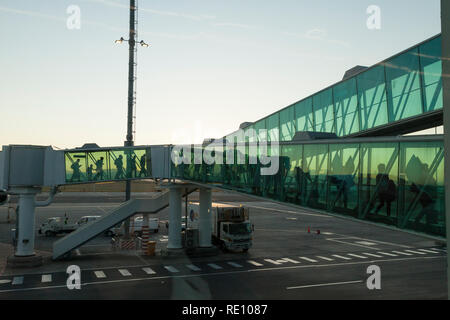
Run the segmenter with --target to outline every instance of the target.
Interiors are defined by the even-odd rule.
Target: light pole
[[[122,43],[125,41],[129,43],[129,57],[128,80],[128,108],[126,141],[124,143],[124,147],[130,147],[134,145],[133,132],[133,113],[136,102],[136,93],[135,86],[137,66],[137,49],[136,45],[137,31],[137,11],[136,0],[130,0],[130,10],[129,33],[129,38],[127,41],[122,37],[114,43]],[[130,180],[126,180],[125,202],[131,199],[131,184]],[[125,222],[125,236],[129,237],[129,218]],[[127,156],[127,168],[130,168],[131,156]],[[139,43],[142,47],[149,47],[142,39]]]

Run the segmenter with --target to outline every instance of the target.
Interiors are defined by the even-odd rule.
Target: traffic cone
[[[310,228],[308,225],[308,233],[311,233]]]

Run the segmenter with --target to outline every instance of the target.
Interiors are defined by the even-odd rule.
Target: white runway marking
[[[371,253],[365,253],[367,252],[363,253],[364,254],[368,256],[379,258],[383,258],[383,256]]]
[[[141,269],[147,274],[156,274],[156,273],[155,271],[148,267],[144,268]]]
[[[106,274],[102,271],[94,271],[95,276],[100,279],[106,278]]]
[[[339,285],[354,284],[363,282],[363,280],[358,280],[356,281],[339,282],[333,283],[317,284],[313,285],[309,285],[293,287],[288,287],[285,289],[289,290],[300,289],[316,287],[334,286]]]
[[[338,255],[331,255],[334,257],[344,260],[353,260],[350,258]]]
[[[378,252],[378,253],[386,256],[397,257],[398,255],[390,253],[382,252]]]
[[[431,250],[423,249],[418,249],[418,251],[420,251],[429,253],[438,254],[437,252]]]
[[[186,265],[186,267],[194,271],[200,271],[202,270],[198,267],[192,264],[188,265]]]
[[[283,258],[282,260],[286,261],[284,262],[289,262],[295,264],[300,264],[300,262],[293,259],[287,258]]]
[[[14,277],[12,283],[12,285],[22,285],[24,280],[24,277],[22,276],[17,276],[19,277]]]
[[[355,254],[347,254],[350,256],[362,259],[367,259],[367,257]]]
[[[361,265],[367,264],[366,260],[356,262],[346,262],[330,264],[308,265],[301,265],[270,268],[262,268],[247,270],[226,271],[214,273],[192,274],[185,275],[152,277],[140,278],[131,278],[119,280],[110,280],[90,282],[86,282],[82,283],[82,286],[102,285],[107,284],[119,283],[142,282],[144,281],[177,278],[213,277],[233,274],[237,274],[257,272],[272,272],[282,270],[307,269],[312,268],[327,268],[340,266]],[[0,290],[0,293],[19,292],[27,291],[44,290],[63,288],[67,288],[65,283],[64,285],[46,286],[14,289]],[[377,262],[390,263],[404,261],[446,259],[442,256],[425,257],[421,256],[419,257],[410,257],[391,259],[382,259]]]
[[[265,261],[275,265],[280,265],[283,263],[270,259],[264,259]]]
[[[407,256],[411,256],[414,254],[404,252],[396,251],[391,251],[395,254],[397,254]]]
[[[172,266],[164,266],[164,268],[170,272],[174,273],[178,273],[179,271],[179,270]]]
[[[131,276],[131,273],[126,269],[121,269],[117,270],[123,275],[121,276]]]
[[[47,283],[52,282],[52,275],[50,274],[46,274],[48,275],[42,275],[41,282],[43,283]]]
[[[418,251],[410,250],[404,250],[404,251],[416,254],[425,255],[426,255],[426,253]]]
[[[1,281],[0,279],[0,284],[12,283],[11,282],[11,280],[9,279],[2,279]]]
[[[106,278],[106,276],[104,272],[102,271],[94,271],[95,276],[98,278]]]
[[[242,268],[243,266],[234,262],[228,262],[228,264],[236,268]]]
[[[250,260],[248,261],[247,262],[253,265],[258,267],[263,266],[263,264]]]
[[[211,263],[209,264],[208,265],[208,266],[216,270],[224,269],[222,267],[216,264],[212,263]]]
[[[305,257],[299,257],[301,259],[312,263],[316,263],[319,261]]]
[[[316,256],[317,258],[327,261],[334,261],[334,259],[329,258],[321,256]]]

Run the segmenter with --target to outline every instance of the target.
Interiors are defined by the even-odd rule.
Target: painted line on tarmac
[[[347,239],[364,240],[362,241],[374,242],[378,244],[383,244],[392,246],[396,247],[407,248],[405,249],[413,248],[410,246],[401,244],[390,242],[376,240],[358,237],[356,236],[352,236],[343,234],[339,234],[335,233],[335,235],[343,237],[341,238],[334,238],[340,240]]]
[[[354,281],[340,282],[332,283],[318,284],[301,286],[293,287],[287,287],[286,289],[288,290],[301,289],[317,287],[334,286],[341,285],[354,284],[358,283],[362,283],[365,281],[361,280],[358,280]]]
[[[298,269],[335,267],[358,265],[366,265],[370,263],[365,261],[361,261],[359,262],[347,262],[332,264],[291,266],[255,269],[237,271],[239,270],[234,271],[207,273],[200,274],[176,275],[156,277],[136,278],[116,280],[102,281],[90,282],[82,283],[81,286],[97,285],[101,285],[119,283],[133,282],[165,279],[184,278],[215,276],[248,273],[253,273],[269,271],[274,271]],[[418,260],[427,260],[446,259],[446,256],[441,256],[423,257],[423,256],[411,258],[402,258],[378,260],[370,261],[371,263],[398,262]],[[51,289],[67,288],[66,284],[65,285],[52,286],[38,287],[15,289],[0,290],[0,294],[3,293],[40,290]]]
[[[246,204],[245,206],[247,207],[264,210],[271,211],[275,211],[285,213],[310,216],[325,218],[329,219],[334,218],[334,217],[318,214],[307,213],[295,211],[278,209],[274,208],[257,206],[253,205]],[[224,204],[231,204],[229,203],[221,203]],[[221,202],[216,202],[219,203]]]
[[[347,245],[355,246],[360,247],[367,249],[375,250],[379,250],[381,249],[371,246],[367,246],[355,243],[343,241],[341,241],[341,238],[332,238],[328,238],[325,240],[335,242]],[[342,239],[346,239],[344,238],[342,238]]]

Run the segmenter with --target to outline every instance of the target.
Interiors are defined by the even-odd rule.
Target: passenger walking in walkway
[[[140,169],[139,178],[143,177],[142,176],[146,177],[147,176],[146,163],[146,154],[143,154],[140,159]]]
[[[94,180],[103,180],[104,177],[103,176],[104,172],[103,171],[104,158],[102,157],[100,157],[100,159],[96,161],[96,174],[94,178]]]
[[[91,164],[87,169],[87,173],[88,181],[92,181],[93,179],[93,165]]]
[[[395,200],[396,196],[396,188],[395,183],[391,180],[386,172],[386,166],[383,164],[379,164],[378,169],[379,173],[376,177],[376,183],[378,192],[378,196],[379,204],[375,211],[376,215],[386,204],[386,212],[388,217],[392,216],[391,215],[391,203]]]
[[[72,182],[76,181],[80,182],[81,178],[81,174],[80,169],[81,168],[80,159],[77,159],[71,166],[72,171],[73,169],[73,174],[70,181]]]
[[[123,161],[123,157],[122,155],[118,155],[120,156],[116,159],[115,159],[114,163],[116,167],[116,173],[115,178],[116,180],[123,179],[124,177]]]

